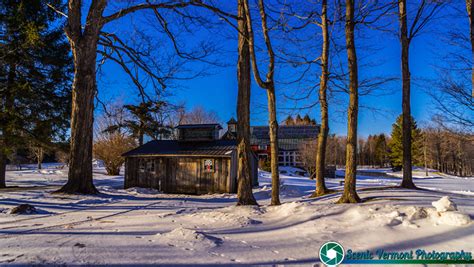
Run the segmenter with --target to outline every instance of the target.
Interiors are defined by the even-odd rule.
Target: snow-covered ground
[[[95,184],[102,193],[96,196],[72,196],[49,194],[65,182],[67,169],[53,169],[41,170],[7,171],[7,183],[11,188],[0,190],[0,264],[193,264],[289,264],[312,265],[317,263],[319,247],[326,241],[338,241],[347,249],[363,251],[367,249],[404,250],[421,248],[427,250],[474,252],[474,223],[468,221],[474,217],[474,178],[459,178],[431,172],[427,178],[422,170],[415,172],[415,183],[424,190],[415,191],[391,187],[400,183],[399,173],[392,173],[388,170],[378,170],[380,175],[360,175],[357,183],[360,196],[365,200],[362,204],[333,204],[341,194],[337,193],[315,199],[308,198],[314,189],[314,181],[304,177],[282,175],[281,206],[268,206],[271,193],[269,173],[260,172],[260,187],[255,189],[254,193],[261,207],[237,207],[235,194],[222,194],[198,196],[162,194],[154,190],[135,188],[124,190],[122,176],[105,176],[102,169],[94,169]],[[19,215],[9,214],[10,209],[21,204],[31,204],[37,209],[37,214]],[[450,211],[445,199],[435,204],[439,212],[431,204],[439,200],[446,195],[457,205],[457,211]],[[327,179],[328,186],[340,191],[342,178]]]

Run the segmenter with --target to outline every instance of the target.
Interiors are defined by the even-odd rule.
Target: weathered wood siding
[[[235,157],[185,157],[127,157],[125,165],[125,188],[134,187],[138,187],[155,188],[163,192],[168,193],[203,194],[210,193],[234,193],[237,191],[236,184],[236,167],[231,167],[236,165]],[[212,159],[214,162],[214,171],[208,172],[204,169],[204,159]],[[231,161],[235,161],[232,165]]]

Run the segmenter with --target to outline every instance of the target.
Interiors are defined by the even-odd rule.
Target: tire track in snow
[[[160,201],[156,201],[146,205],[138,206],[134,206],[133,208],[127,209],[117,212],[110,214],[105,215],[95,218],[88,216],[87,219],[83,220],[57,224],[41,227],[26,230],[22,231],[18,231],[0,234],[0,239],[5,239],[15,237],[18,235],[33,233],[40,230],[51,230],[57,228],[68,226],[76,226],[85,223],[109,218],[117,216],[131,212],[148,208],[158,204],[162,202],[161,199]],[[100,206],[101,207],[114,204],[121,203],[119,202],[115,202],[113,203],[108,203]],[[73,211],[68,213],[78,212],[88,210],[88,209],[84,209],[80,210]],[[91,210],[98,208],[97,206],[93,206],[95,207],[89,208]],[[55,214],[51,216],[59,215],[60,214]]]
[[[0,225],[5,225],[9,224],[14,223],[29,221],[34,221],[34,220],[46,218],[58,216],[79,212],[90,209],[95,209],[122,202],[123,201],[114,201],[116,202],[112,202],[101,204],[95,205],[90,207],[78,208],[71,211],[56,213],[49,214],[38,216],[32,218],[28,218],[20,219],[12,221],[8,221],[0,222]],[[0,228],[0,230],[10,229],[12,227],[7,227],[5,228]]]

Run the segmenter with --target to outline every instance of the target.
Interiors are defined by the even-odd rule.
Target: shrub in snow
[[[36,213],[36,208],[31,205],[27,204],[22,204],[18,206],[11,209],[9,213],[12,214],[29,214]]]
[[[440,199],[440,200],[433,202],[432,203],[432,204],[436,209],[439,212],[453,211],[457,211],[457,207],[455,203],[451,201],[449,197],[447,196],[445,196]]]

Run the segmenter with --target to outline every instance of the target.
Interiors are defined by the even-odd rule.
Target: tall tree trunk
[[[6,144],[5,129],[4,125],[0,125],[0,131],[2,135],[0,139],[0,188],[5,188],[6,186],[6,162],[7,158],[6,151]],[[4,108],[5,107],[1,107],[0,111],[5,114]],[[0,98],[0,103],[2,103],[3,105],[3,100],[2,102]]]
[[[319,98],[321,114],[321,123],[320,132],[318,136],[318,144],[316,154],[316,189],[313,196],[321,196],[327,194],[329,191],[326,186],[324,177],[325,173],[326,158],[327,139],[329,131],[328,111],[327,92],[327,85],[329,72],[328,70],[329,48],[329,38],[327,14],[327,0],[322,0],[322,7],[321,24],[323,40],[321,59],[321,72],[320,81]]]
[[[1,150],[0,148],[0,188],[6,188],[6,156],[2,148]]]
[[[238,86],[237,113],[237,119],[238,165],[238,172],[237,176],[238,186],[238,191],[237,193],[238,201],[237,205],[257,205],[257,202],[254,197],[252,190],[251,168],[250,161],[251,152],[250,145],[250,87],[251,83],[250,76],[250,56],[248,40],[248,35],[244,4],[244,0],[238,0],[238,28],[239,32],[238,37],[238,62],[237,66]]]
[[[139,136],[139,141],[138,139],[139,143],[139,146],[143,145],[144,141],[144,134],[140,129]]]
[[[471,53],[472,53],[471,57],[474,63],[474,25],[473,23],[474,19],[474,15],[472,12],[472,10],[474,6],[474,0],[466,0],[466,6],[467,12],[469,19],[471,48]],[[471,72],[472,92],[472,96],[474,99],[474,68],[473,66]]]
[[[408,188],[416,188],[413,182],[412,175],[412,153],[411,149],[412,145],[411,130],[412,127],[410,101],[410,92],[411,82],[409,66],[409,49],[410,41],[408,37],[407,15],[406,8],[406,0],[399,0],[399,10],[400,32],[400,36],[402,52],[401,54],[402,70],[402,111],[403,115],[402,126],[402,135],[403,157],[402,163],[403,173],[403,177],[401,187]]]
[[[69,41],[74,60],[74,78],[72,90],[72,106],[71,125],[69,166],[68,179],[67,183],[60,189],[56,192],[63,193],[78,194],[96,194],[98,191],[93,184],[92,167],[92,161],[94,96],[97,90],[96,79],[96,68],[97,48],[100,31],[103,26],[104,22],[102,15],[107,4],[107,0],[100,0],[92,1],[87,16],[84,28],[81,23],[82,19],[82,2],[78,0],[68,0],[68,16],[65,31]]]
[[[276,109],[275,88],[272,82],[267,91],[267,97],[269,117],[269,135],[270,139],[271,159],[271,170],[272,186],[272,190],[271,205],[280,205],[279,193],[280,185],[279,173],[278,158],[279,151],[278,144],[278,124],[276,114]]]
[[[423,149],[424,162],[425,172],[425,176],[428,176],[428,165],[427,150],[427,146],[426,133],[424,133],[423,136],[424,140]]]
[[[267,91],[267,97],[269,128],[269,134],[271,153],[271,159],[272,194],[271,205],[280,205],[279,192],[280,186],[279,177],[278,154],[278,125],[276,113],[276,99],[275,94],[274,71],[275,60],[274,53],[270,40],[263,0],[258,1],[261,20],[261,24],[267,53],[269,58],[268,69],[265,82],[260,76],[255,51],[254,36],[250,8],[247,0],[244,0],[244,4],[247,27],[249,48],[254,77],[258,85]]]
[[[348,111],[348,128],[346,150],[346,162],[344,186],[344,191],[337,203],[356,203],[361,201],[356,191],[356,180],[357,158],[357,131],[358,109],[358,69],[354,33],[354,28],[355,24],[354,19],[354,0],[346,0],[346,20],[345,24],[346,46],[348,60],[349,76],[349,97],[350,95]]]
[[[96,90],[96,55],[97,43],[84,37],[78,44],[71,46],[74,59],[75,71],[72,92],[72,114],[71,121],[70,154],[68,181],[58,192],[63,193],[71,193],[92,194],[99,193],[93,184],[92,171],[92,152],[93,130],[94,97]]]
[[[3,125],[0,129],[2,132],[3,138],[0,150],[0,188],[6,188],[6,166],[8,154],[12,152],[12,139],[13,133],[11,129],[8,125]],[[6,118],[7,124],[11,124],[11,114],[14,114],[15,89],[13,87],[15,82],[16,76],[16,64],[11,64],[9,69],[7,81],[7,86],[5,94],[4,105],[2,112],[5,114]]]
[[[44,158],[44,151],[42,147],[38,147],[37,150],[38,148],[37,155],[37,168],[38,170],[42,169],[42,162]]]

